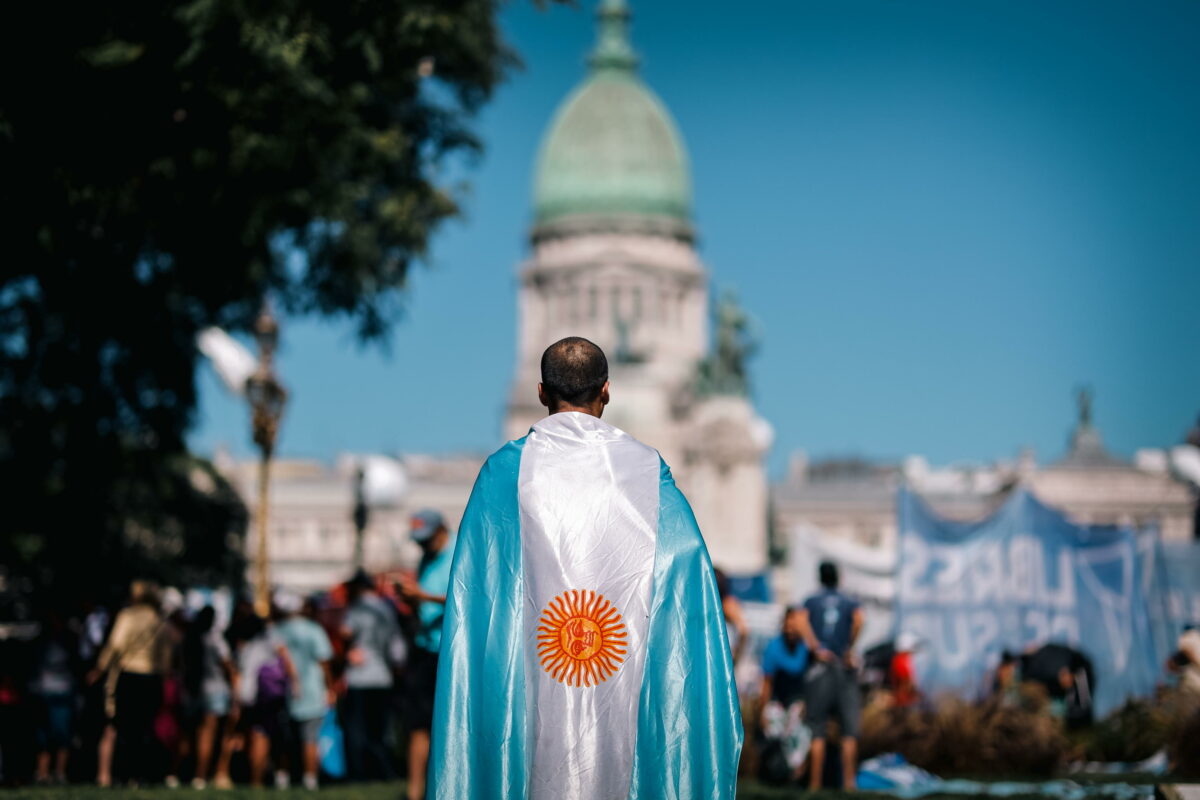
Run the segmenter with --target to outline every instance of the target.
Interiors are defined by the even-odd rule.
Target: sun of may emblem
[[[559,682],[575,687],[592,687],[605,680],[618,670],[627,652],[626,629],[616,608],[599,593],[586,590],[570,590],[555,597],[542,612],[538,629],[538,653],[543,669]]]

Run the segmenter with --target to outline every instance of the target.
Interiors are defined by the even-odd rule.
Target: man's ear
[[[602,405],[607,405],[610,401],[610,382],[606,381],[601,390],[600,399]]]
[[[537,393],[539,401],[545,407],[549,408],[550,404],[549,400],[544,389],[543,384],[539,382],[537,385]]]

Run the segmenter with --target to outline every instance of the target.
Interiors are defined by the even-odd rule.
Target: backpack
[[[290,680],[282,658],[276,655],[262,664],[257,673],[257,701],[261,703],[267,703],[287,699],[289,695]]]

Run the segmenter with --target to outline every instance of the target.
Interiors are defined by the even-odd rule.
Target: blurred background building
[[[1108,453],[1093,419],[1090,393],[1080,393],[1078,418],[1062,457],[1042,465],[1029,450],[1008,461],[935,467],[918,455],[891,462],[853,458],[810,462],[804,453],[794,453],[786,476],[769,489],[763,460],[772,440],[771,426],[756,413],[747,390],[746,362],[754,347],[745,315],[730,296],[713,305],[708,271],[697,253],[688,157],[681,134],[665,105],[640,78],[628,33],[629,13],[622,0],[605,0],[600,7],[597,40],[585,79],[562,103],[544,135],[535,168],[529,257],[517,267],[518,334],[515,367],[503,433],[505,439],[521,437],[544,413],[535,396],[541,353],[548,344],[569,334],[589,337],[608,353],[614,390],[606,419],[660,450],[693,505],[716,565],[729,572],[746,599],[791,602],[815,589],[816,563],[827,556],[847,565],[846,586],[882,611],[869,616],[868,641],[886,635],[896,558],[896,494],[902,484],[911,487],[947,518],[976,519],[998,507],[1013,489],[1021,485],[1077,522],[1157,529],[1167,541],[1193,537],[1197,493],[1163,451],[1141,451],[1131,463]],[[407,538],[407,516],[421,508],[436,508],[457,526],[485,452],[450,456],[423,454],[345,455],[334,465],[285,458],[276,467],[270,490],[271,580],[300,589],[320,589],[345,578],[358,563],[374,572],[414,564],[418,554]],[[218,459],[251,506],[254,501],[254,464]],[[252,533],[247,553],[256,552]]]

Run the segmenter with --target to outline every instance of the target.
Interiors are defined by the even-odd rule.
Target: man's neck
[[[600,418],[602,415],[592,408],[588,407],[569,405],[564,404],[556,407],[549,411],[550,414],[573,412],[581,413]]]

